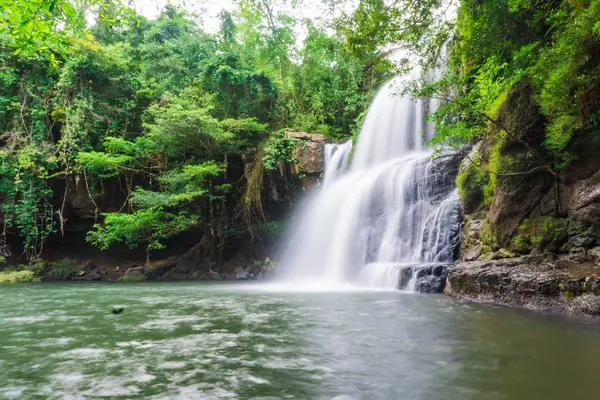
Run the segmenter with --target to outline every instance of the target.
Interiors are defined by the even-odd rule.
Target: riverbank
[[[581,251],[562,255],[550,254],[524,256],[504,259],[466,262],[460,262],[454,265],[440,265],[435,268],[414,267],[417,271],[414,290],[425,293],[442,293],[450,297],[564,315],[600,316],[600,254],[593,251]],[[240,259],[226,261],[221,267],[207,270],[188,270],[181,255],[151,262],[124,262],[109,266],[89,260],[62,259],[55,261],[43,261],[29,265],[12,266],[0,271],[0,283],[52,282],[63,281],[80,282],[209,281],[260,280],[266,278],[278,265],[268,258],[251,262]],[[405,267],[400,277],[400,287],[406,289],[414,269]]]
[[[172,281],[202,281],[225,280],[256,280],[264,278],[276,268],[276,263],[267,258],[260,260],[248,261],[242,258],[227,260],[220,267],[202,265],[202,268],[194,268],[184,254],[147,263],[131,261],[112,264],[98,263],[92,260],[85,260],[66,258],[53,261],[41,260],[33,263],[9,265],[0,270],[0,284],[39,282],[71,281],[78,282],[95,282],[99,281],[112,282]]]

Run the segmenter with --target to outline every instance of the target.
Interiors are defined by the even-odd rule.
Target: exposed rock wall
[[[330,142],[325,135],[319,134],[311,134],[303,132],[287,131],[286,135],[302,140],[302,144],[296,147],[295,156],[298,162],[292,166],[293,173],[300,178],[305,190],[311,190],[317,185],[321,178],[325,167],[325,145]]]
[[[460,262],[448,272],[446,294],[527,307],[565,312],[595,314],[599,312],[600,290],[597,286],[600,279],[600,264],[596,255],[600,241],[600,144],[590,135],[581,135],[568,149],[575,159],[565,168],[552,167],[543,145],[543,123],[540,113],[529,107],[531,94],[525,82],[509,95],[499,112],[498,120],[508,131],[492,127],[484,139],[471,150],[462,162],[457,180],[461,201],[463,224]]]

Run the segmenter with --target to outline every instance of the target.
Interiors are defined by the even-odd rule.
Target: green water
[[[0,287],[0,399],[90,399],[94,398],[141,399],[547,399],[596,398],[600,368],[600,327],[592,322],[570,321],[500,308],[487,307],[436,296],[413,295],[391,292],[301,293],[269,292],[245,285],[187,283],[149,284],[50,284]],[[111,314],[112,305],[124,305],[125,311],[120,315]]]

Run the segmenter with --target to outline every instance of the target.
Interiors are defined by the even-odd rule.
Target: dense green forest
[[[225,203],[231,196],[243,197],[244,188],[232,187],[225,177],[228,155],[244,153],[253,148],[264,148],[266,169],[270,169],[289,158],[294,141],[282,135],[282,129],[289,128],[340,137],[351,135],[374,90],[393,75],[394,65],[373,49],[356,53],[343,44],[338,34],[272,9],[269,2],[240,1],[233,13],[221,12],[221,30],[215,34],[207,33],[183,10],[168,5],[156,20],[149,20],[116,2],[39,1],[2,3],[0,124],[2,133],[0,196],[2,200],[3,244],[7,235],[19,235],[26,258],[39,257],[48,236],[62,229],[65,192],[57,192],[54,182],[74,175],[84,180],[92,199],[102,195],[103,183],[117,178],[121,189],[127,192],[126,202],[117,213],[99,209],[98,223],[87,239],[103,249],[117,242],[158,250],[164,239],[195,226],[211,232],[216,244],[229,232],[241,229],[245,219],[227,214]],[[308,33],[302,44],[297,41],[293,31],[300,26]],[[96,23],[86,28],[85,17],[94,14]],[[252,208],[251,195],[245,202]]]
[[[403,89],[406,95],[440,98],[444,103],[430,118],[438,125],[438,134],[431,142],[431,146],[459,148],[493,134],[501,144],[516,140],[527,150],[515,160],[492,157],[462,182],[461,188],[475,185],[489,203],[500,173],[544,170],[558,180],[562,170],[578,157],[573,147],[585,138],[597,138],[600,128],[600,0],[397,0],[327,1],[331,14],[315,21],[293,16],[272,0],[239,0],[232,12],[221,12],[219,33],[207,33],[190,13],[170,5],[157,18],[150,21],[118,1],[0,0],[0,210],[1,226],[0,253],[34,259],[41,255],[47,238],[63,230],[65,197],[73,178],[83,181],[91,200],[97,200],[111,181],[126,195],[123,205],[114,211],[97,207],[96,223],[86,239],[104,250],[117,243],[153,251],[163,247],[167,238],[191,229],[209,232],[215,249],[239,232],[270,224],[261,211],[260,170],[273,170],[292,160],[297,141],[282,134],[285,128],[328,135],[332,140],[356,137],[369,100],[380,85],[411,66],[401,55],[409,52],[424,72],[436,68],[443,73],[437,81],[419,79]],[[539,135],[526,139],[520,134],[522,124],[501,114],[507,98],[524,85],[531,94],[531,106],[542,115]],[[226,176],[230,158],[256,151],[259,164],[243,182],[233,182]],[[17,237],[20,245],[9,247],[10,237]],[[297,38],[299,29],[306,33],[302,41]]]

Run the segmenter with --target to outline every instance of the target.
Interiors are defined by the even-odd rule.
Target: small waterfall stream
[[[397,95],[396,80],[392,80],[379,91],[365,119],[350,168],[345,170],[352,146],[351,141],[341,145],[328,145],[325,150],[324,186],[306,204],[288,241],[282,258],[279,279],[299,289],[344,287],[348,285],[388,289],[415,289],[417,275],[423,266],[452,262],[455,256],[460,224],[458,196],[454,186],[454,177],[451,171],[458,167],[451,155],[432,157],[424,142],[434,134],[434,128],[424,117],[436,105],[426,100],[413,101]],[[412,272],[409,283],[402,285],[402,273],[408,269]]]
[[[350,153],[351,152],[353,143],[349,140],[343,144],[325,144],[324,154],[325,168],[323,180],[323,185],[326,186],[344,171],[346,170]]]

